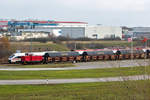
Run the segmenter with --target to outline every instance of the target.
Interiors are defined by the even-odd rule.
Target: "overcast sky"
[[[36,19],[49,20],[70,21],[80,21],[87,22],[91,25],[95,24],[99,24],[113,26],[120,26],[118,25],[125,26],[123,25],[130,26],[150,26],[150,0],[0,0],[0,18],[7,19]]]

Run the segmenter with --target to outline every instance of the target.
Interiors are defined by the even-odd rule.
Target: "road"
[[[97,82],[111,82],[120,81],[135,80],[143,80],[150,79],[150,76],[146,75],[138,75],[136,76],[121,77],[117,77],[101,78],[86,78],[70,79],[55,79],[47,80],[49,79],[41,80],[0,80],[0,85],[26,85],[31,84],[29,85],[44,84],[57,84],[72,83],[82,83]]]
[[[88,62],[84,63],[86,62],[78,63],[74,64],[76,65],[76,67],[72,67],[60,68],[15,68],[14,66],[10,67],[10,66],[8,67],[0,66],[0,70],[11,71],[30,71],[45,70],[71,70],[86,69],[92,69],[101,68],[105,68],[120,67],[130,67],[141,66],[150,65],[150,60],[148,59],[144,60],[130,60],[114,61],[106,61],[92,62]]]

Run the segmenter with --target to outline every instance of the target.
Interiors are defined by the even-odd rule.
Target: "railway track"
[[[138,60],[125,60],[109,61],[103,61],[89,62],[85,62],[87,63],[83,62],[74,64],[77,66],[75,67],[73,67],[69,66],[71,67],[61,68],[62,67],[58,68],[18,68],[14,66],[7,66],[9,67],[5,66],[1,66],[0,68],[1,72],[2,70],[5,71],[27,71],[32,70],[30,71],[45,70],[77,70],[92,69],[103,68],[107,68],[122,67],[131,67],[142,66],[146,66],[150,65],[150,59],[147,59],[143,60],[145,59],[142,59]]]

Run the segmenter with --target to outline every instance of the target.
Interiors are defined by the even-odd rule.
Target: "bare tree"
[[[4,37],[2,38],[0,38],[0,59],[3,61],[4,58],[5,60],[6,56],[7,58],[10,52],[10,44],[8,38]]]

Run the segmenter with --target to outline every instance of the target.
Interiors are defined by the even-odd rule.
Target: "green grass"
[[[49,43],[50,44],[46,43],[41,43],[37,44],[34,44],[33,47],[40,47],[38,48],[42,47],[46,47],[44,48],[50,47],[52,50],[57,51],[68,51],[69,50],[65,45],[61,44]]]
[[[131,67],[127,68],[129,67],[125,68],[110,68],[96,69],[80,70],[69,70],[53,71],[0,71],[0,80],[8,80],[12,79],[10,80],[18,79],[16,80],[23,79],[60,79],[67,78],[65,79],[76,78],[92,78],[109,77],[122,76],[137,75],[141,75],[145,73],[145,68],[143,67],[137,67],[129,68]],[[150,72],[150,67],[146,67],[146,71],[148,75]]]
[[[85,44],[93,42],[91,43],[101,43],[103,44],[108,43],[112,43],[110,44],[115,43],[119,43],[117,42],[122,43],[128,43],[128,41],[116,40],[108,40],[110,41],[106,40],[108,41],[100,40],[96,40],[98,41],[92,40],[94,41],[63,41],[62,43],[66,44],[67,42],[72,43],[76,42],[77,43],[81,43]]]
[[[27,65],[13,64],[6,64],[0,65],[1,66],[6,66],[7,68],[11,67],[18,68],[56,68],[60,67],[58,68],[71,67],[75,67],[75,65],[71,63],[60,63],[58,64],[48,64],[34,65]]]
[[[121,41],[117,40],[119,41],[115,40],[110,40],[112,41],[69,41],[69,43],[84,44],[82,45],[87,44],[92,44],[90,43],[95,44],[100,44],[104,46],[105,47],[119,46],[124,46],[122,47],[129,46],[132,44],[130,42],[126,41]],[[133,45],[137,45],[137,42],[135,41],[134,40]],[[65,44],[67,44],[67,42],[62,42]]]
[[[47,49],[53,51],[67,51],[70,50],[66,47],[67,46],[63,44],[49,43],[44,43],[36,42],[32,42],[32,51],[38,52],[43,51],[47,51]],[[30,50],[30,42],[11,42],[11,47],[12,51],[19,50],[21,50],[23,52],[29,52]]]
[[[150,100],[150,94],[149,96],[150,90],[150,81],[148,80],[146,81],[135,81],[117,82],[99,83],[86,83],[72,84],[68,84],[50,85],[24,85],[4,86],[0,86],[0,100]]]
[[[69,41],[67,42],[62,42],[62,44],[58,44],[50,42],[44,43],[36,42],[32,42],[32,50],[35,51],[45,51],[47,48],[51,50],[62,51],[66,51],[71,50],[65,46],[69,43],[83,44],[84,47],[84,44],[92,44],[90,43],[96,44],[100,44],[104,46],[105,47],[120,46],[130,46],[131,44],[129,42],[125,41]],[[22,52],[26,52],[30,51],[30,42],[11,42],[11,46],[14,52],[16,50],[21,50]],[[137,42],[132,43],[135,45],[137,45]]]

